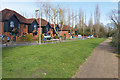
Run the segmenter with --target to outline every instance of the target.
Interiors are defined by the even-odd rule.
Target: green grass
[[[120,55],[115,55],[119,58],[120,58]]]
[[[91,39],[75,41],[69,42],[52,44],[38,45],[25,46],[15,47],[3,48],[3,55],[2,53],[3,59],[3,69],[2,67],[3,73],[3,78],[20,78],[18,77],[25,78],[29,77],[36,78],[34,77],[49,78],[71,78],[76,72],[79,68],[79,67],[86,59],[91,53],[96,46],[100,43],[106,39],[101,38],[97,38],[95,39]]]

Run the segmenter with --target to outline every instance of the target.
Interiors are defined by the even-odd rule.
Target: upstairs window
[[[20,28],[20,24],[18,24],[18,28]]]
[[[26,26],[27,25],[23,24],[23,28],[26,28]]]
[[[14,22],[12,20],[10,23],[10,27],[13,28],[14,26]]]
[[[56,30],[58,33],[58,28]]]
[[[37,28],[36,24],[35,26],[34,24],[34,30],[38,29]]]
[[[49,27],[47,27],[47,31],[49,31]]]

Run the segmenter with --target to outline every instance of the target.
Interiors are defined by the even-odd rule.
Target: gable
[[[7,20],[10,21],[19,22],[18,18],[14,15],[13,15]]]

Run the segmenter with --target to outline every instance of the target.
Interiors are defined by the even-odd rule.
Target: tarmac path
[[[108,38],[107,40],[101,43],[96,47],[91,55],[91,57],[90,55],[84,64],[79,67],[79,71],[72,77],[74,78],[118,78],[118,58],[117,58],[115,53],[114,55],[114,50],[109,44],[110,40]]]

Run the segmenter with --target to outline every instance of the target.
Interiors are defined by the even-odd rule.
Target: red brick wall
[[[23,33],[29,34],[28,33],[28,25],[26,25],[26,28],[23,28]]]
[[[23,34],[23,24],[20,24],[20,26],[19,33],[22,34]]]
[[[39,36],[40,28],[38,28],[38,31],[37,36]],[[41,35],[42,33],[42,27],[41,29]]]
[[[20,33],[22,35],[24,33],[28,34],[28,25],[26,25],[26,28],[23,28],[23,24],[20,24],[19,34]]]
[[[0,22],[0,35],[4,34],[4,22]]]
[[[61,36],[65,36],[63,35],[66,34],[66,38],[69,38],[70,36],[68,33],[68,31],[61,31]],[[60,31],[59,34],[60,36]]]

